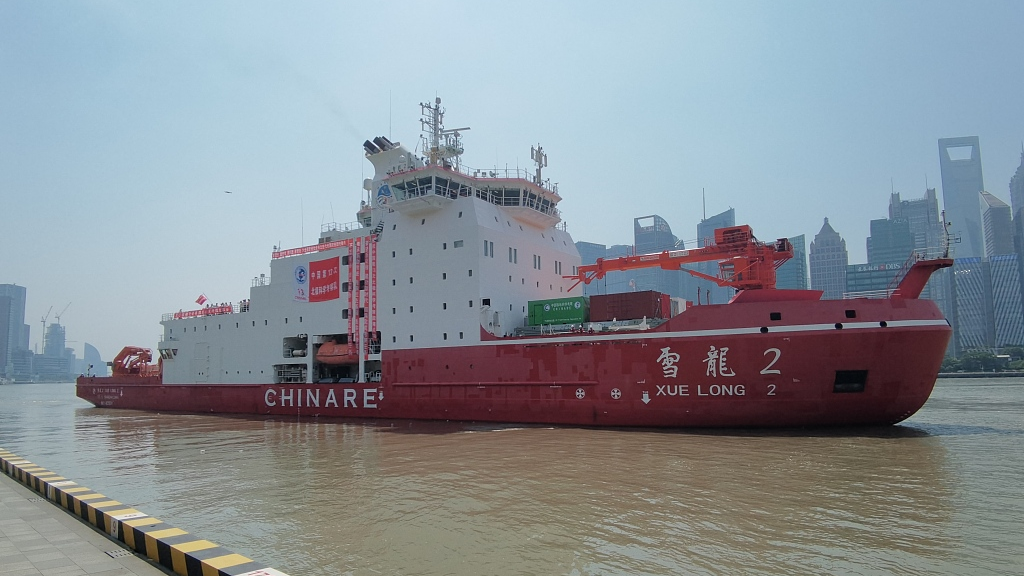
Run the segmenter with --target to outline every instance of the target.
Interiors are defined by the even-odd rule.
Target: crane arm
[[[648,268],[659,268],[667,270],[679,270],[684,265],[700,262],[719,261],[719,276],[712,276],[691,270],[684,270],[694,276],[710,280],[721,286],[728,286],[739,289],[775,288],[775,271],[780,265],[793,256],[792,246],[788,239],[783,238],[770,245],[756,240],[750,227],[746,225],[715,229],[715,243],[708,246],[686,250],[671,250],[658,253],[597,260],[595,264],[580,266],[576,275],[565,276],[576,280],[572,287],[605,277],[608,272]]]

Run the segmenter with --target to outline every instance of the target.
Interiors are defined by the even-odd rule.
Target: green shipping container
[[[587,297],[571,297],[528,302],[528,325],[533,326],[559,324],[580,324],[587,321],[589,314],[589,302]]]

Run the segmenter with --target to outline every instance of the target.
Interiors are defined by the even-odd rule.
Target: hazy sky
[[[1020,162],[1024,125],[1024,75],[1022,71],[1024,2],[539,2],[42,2],[0,1],[0,281],[28,287],[27,319],[36,345],[48,307],[60,312],[75,350],[90,341],[107,360],[126,344],[156,347],[162,313],[192,308],[200,292],[216,302],[246,298],[252,277],[268,272],[271,247],[314,243],[323,222],[353,222],[370,164],[363,159],[362,140],[382,134],[413,147],[419,137],[419,104],[442,96],[448,128],[466,126],[464,163],[472,167],[529,165],[530,145],[542,144],[549,156],[548,175],[560,185],[562,214],[575,239],[609,244],[632,243],[632,218],[656,213],[666,218],[679,238],[694,239],[705,188],[708,215],[730,208],[763,239],[806,234],[809,242],[826,216],[847,242],[852,263],[863,262],[870,219],[886,217],[890,187],[912,199],[939,185],[938,138],[979,135],[986,188],[1008,202],[1007,182]]]

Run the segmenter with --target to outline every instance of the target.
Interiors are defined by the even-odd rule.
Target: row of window
[[[447,280],[447,273],[442,271],[442,280]],[[471,277],[473,276],[473,270],[469,268],[468,272],[468,276]],[[392,279],[392,286],[397,286],[397,279]],[[412,284],[414,283],[414,277],[409,277],[409,283]]]
[[[465,245],[463,240],[457,240],[453,242],[453,248],[461,248]],[[447,250],[448,245],[447,241],[442,244],[442,250]],[[397,252],[392,250],[392,258],[397,258]],[[408,251],[409,255],[413,255],[413,248],[409,248]]]
[[[298,316],[298,322],[301,323],[303,322],[303,316]],[[287,324],[289,323],[289,317],[284,317],[284,323]],[[168,335],[173,335],[173,328],[168,329]],[[256,327],[256,321],[254,319],[251,326]],[[222,329],[222,324],[218,324],[217,327],[218,330]],[[240,323],[236,321],[236,328],[240,328]],[[197,332],[197,326],[193,326],[193,332]],[[267,326],[268,324],[268,320],[264,319],[264,325]],[[207,325],[204,325],[204,331],[207,331],[208,327]],[[187,326],[183,331],[187,333]],[[344,316],[344,312],[343,311],[343,318],[348,316]],[[362,317],[362,313],[360,316]]]
[[[481,302],[482,305],[486,306],[490,305],[490,299],[483,299]],[[468,308],[474,308],[474,300],[468,300]],[[442,310],[447,310],[447,302],[442,302]],[[414,306],[410,304],[409,308],[409,312],[412,313],[414,312]],[[392,315],[397,314],[397,308],[393,307],[392,310]]]
[[[462,219],[463,215],[463,211],[458,211],[458,218]],[[511,227],[511,223],[510,220],[506,220],[507,227]],[[392,224],[392,230],[397,230],[397,224]],[[520,231],[524,231],[523,225],[518,224]],[[425,225],[425,218],[421,218],[421,225]],[[500,222],[497,216],[494,217],[496,223],[497,221],[500,225]],[[542,238],[548,238],[543,232],[541,234]],[[562,244],[567,246],[567,243],[564,239]],[[555,242],[554,234],[550,239]],[[459,245],[455,247],[461,247],[461,243]]]
[[[483,253],[484,257],[494,258],[495,254],[494,243],[491,241],[483,240]],[[508,261],[514,264],[518,263],[518,248],[508,247]],[[542,261],[540,255],[533,255],[533,269],[542,270]],[[560,275],[562,272],[562,263],[558,261],[554,261],[554,272]],[[453,248],[462,248],[464,245],[464,241],[460,240],[453,241]],[[442,250],[447,250],[447,241],[442,244]],[[414,254],[413,248],[408,248],[409,256]],[[392,258],[397,258],[397,251],[392,251]],[[574,275],[576,269],[574,266]]]

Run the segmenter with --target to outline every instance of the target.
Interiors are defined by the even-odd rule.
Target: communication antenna
[[[538,143],[536,147],[531,147],[531,159],[537,164],[534,182],[538,185],[542,185],[543,181],[542,176],[542,169],[548,166],[548,160],[547,155],[543,150],[542,146]]]
[[[705,190],[703,186],[702,188],[702,209],[703,213],[702,220],[706,220],[706,203]]]

